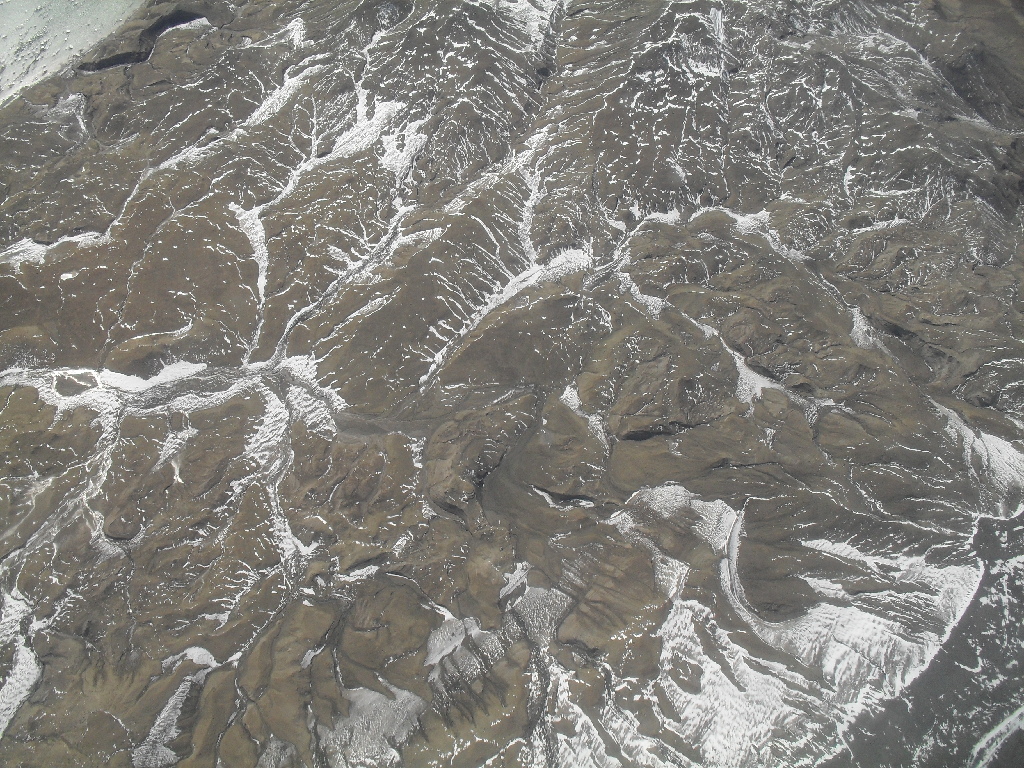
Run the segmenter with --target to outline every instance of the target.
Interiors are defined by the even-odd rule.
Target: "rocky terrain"
[[[3,765],[219,768],[481,768],[1017,766],[1024,757],[1024,316],[1024,5],[1018,0],[156,0],[67,71],[27,89],[0,109],[0,755]]]

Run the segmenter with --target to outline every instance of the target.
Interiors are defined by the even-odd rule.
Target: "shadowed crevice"
[[[114,67],[144,62],[151,56],[158,38],[164,33],[176,27],[182,26],[197,20],[207,18],[205,14],[178,8],[161,16],[139,34],[139,44],[136,50],[120,51],[112,55],[104,57],[92,62],[84,62],[77,67],[82,71],[91,72],[100,71]]]

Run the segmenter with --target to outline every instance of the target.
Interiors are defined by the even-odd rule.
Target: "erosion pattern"
[[[0,757],[6,766],[538,766],[1008,766],[1021,749],[1024,550],[1024,330],[1019,292],[1024,254],[1024,14],[1012,0],[450,0],[236,2],[154,3],[69,71],[33,87],[0,111],[0,445],[2,465]]]

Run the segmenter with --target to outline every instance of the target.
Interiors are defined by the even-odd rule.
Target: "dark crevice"
[[[151,56],[158,38],[164,33],[175,27],[181,26],[207,17],[203,14],[181,9],[176,9],[159,18],[139,34],[138,48],[134,50],[124,51],[90,62],[84,62],[77,67],[82,71],[91,72],[100,71],[114,67],[144,62]]]
[[[163,33],[175,27],[184,25],[200,19],[206,18],[204,14],[181,9],[176,9],[160,18],[141,33],[140,42],[152,46]]]
[[[643,429],[632,430],[622,435],[621,439],[628,441],[644,441],[659,437],[672,436],[694,427],[694,425],[676,421],[672,421],[664,424],[653,425],[649,428]]]

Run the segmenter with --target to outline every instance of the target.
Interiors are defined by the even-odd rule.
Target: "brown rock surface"
[[[1020,752],[1024,465],[1024,335],[1019,298],[1024,239],[1024,10],[1017,1],[628,0],[321,0],[157,2],[65,71],[26,90],[0,109],[0,758],[3,765],[225,768],[749,766],[1009,766]]]

